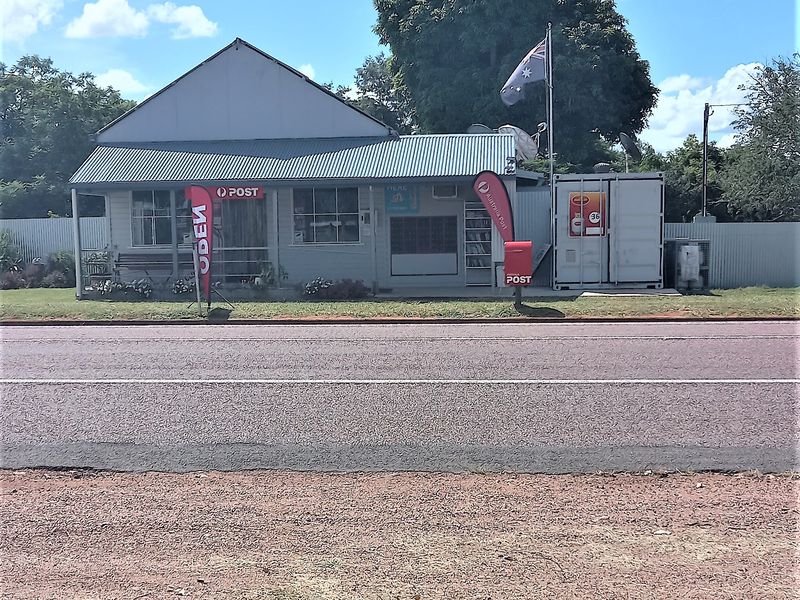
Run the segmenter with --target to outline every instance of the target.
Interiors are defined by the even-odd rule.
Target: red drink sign
[[[603,236],[606,234],[605,227],[605,192],[571,192],[569,204],[569,237]]]

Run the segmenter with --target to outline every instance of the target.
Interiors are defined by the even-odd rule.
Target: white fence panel
[[[39,219],[10,219],[0,220],[0,230],[9,230],[14,243],[19,249],[25,262],[29,262],[34,258],[38,257],[45,258],[55,252],[66,250],[74,252],[73,229],[73,222],[71,218],[43,218]],[[92,250],[105,248],[109,243],[107,221],[106,217],[80,217],[82,245],[83,249]]]
[[[775,223],[665,223],[665,239],[687,238],[710,241],[710,263],[709,268],[710,288],[729,288],[764,285],[774,287],[789,287],[800,286],[800,222]]]

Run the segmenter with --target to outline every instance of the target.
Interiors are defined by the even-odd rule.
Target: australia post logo
[[[216,186],[209,189],[216,198],[233,200],[236,199],[264,199],[264,188],[261,186]]]
[[[496,173],[489,171],[483,171],[477,175],[473,183],[473,190],[480,199],[504,241],[514,241],[512,212],[509,197],[505,185]]]

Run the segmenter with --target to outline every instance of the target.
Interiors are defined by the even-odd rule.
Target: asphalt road
[[[2,409],[0,413],[0,448],[3,468],[39,466],[171,471],[266,468],[337,471],[384,470],[578,472],[625,470],[755,470],[778,472],[798,469],[798,324],[789,322],[746,323],[411,325],[93,327],[8,327],[2,329]]]

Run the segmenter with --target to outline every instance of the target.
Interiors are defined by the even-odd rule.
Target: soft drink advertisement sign
[[[606,196],[604,192],[571,192],[569,200],[569,233],[570,237],[602,236],[606,234]]]

